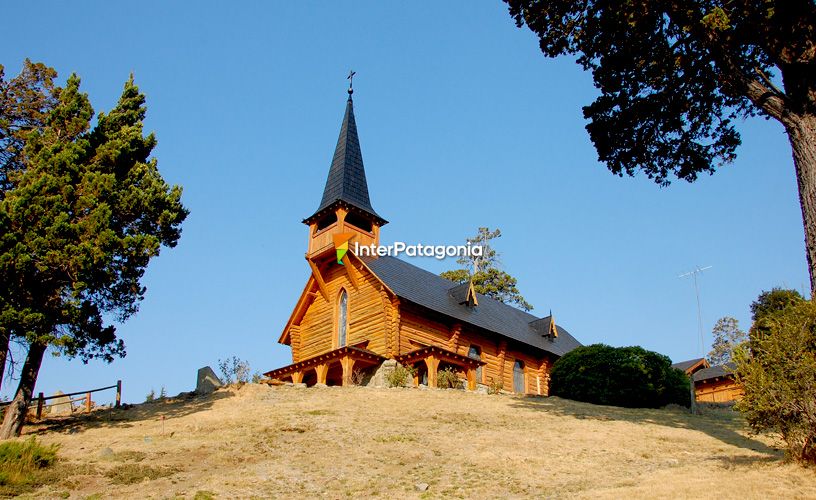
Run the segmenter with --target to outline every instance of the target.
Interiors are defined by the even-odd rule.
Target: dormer
[[[550,315],[530,322],[529,325],[538,333],[542,336],[553,340],[558,337],[558,332],[554,318],[554,317],[551,312]]]

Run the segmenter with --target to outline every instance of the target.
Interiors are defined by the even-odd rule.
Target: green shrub
[[[786,443],[788,456],[803,463],[816,464],[816,374],[816,302],[804,299],[790,291],[774,290],[762,294],[752,307],[755,321],[750,331],[748,345],[736,350],[734,355],[736,380],[743,387],[744,395],[735,408],[744,414],[749,425],[756,432],[772,431],[779,432]]]
[[[416,368],[409,366],[403,366],[399,365],[392,372],[386,375],[386,381],[389,387],[403,387],[407,385],[416,374]]]
[[[438,371],[437,374],[437,388],[449,388],[458,389],[463,387],[460,379],[457,373],[454,369],[448,367]]]
[[[503,389],[503,382],[499,379],[500,380],[492,379],[488,387],[488,394],[500,394]]]
[[[601,344],[576,348],[558,360],[553,367],[550,379],[550,394],[574,400],[614,406],[655,408],[674,403],[686,406],[690,404],[689,381],[685,374],[671,367],[671,361],[667,356],[635,346],[617,348]]]
[[[2,492],[12,493],[16,487],[33,485],[37,483],[40,471],[51,466],[56,462],[58,446],[54,444],[47,446],[40,445],[33,437],[25,441],[7,441],[0,443],[0,484],[3,488]]]

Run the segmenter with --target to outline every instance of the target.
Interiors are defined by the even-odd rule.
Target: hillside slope
[[[747,437],[737,416],[726,412],[694,417],[679,410],[635,410],[596,406],[557,399],[483,395],[454,391],[404,389],[268,387],[254,384],[218,392],[210,396],[140,405],[127,410],[102,411],[88,417],[54,421],[25,429],[47,443],[59,443],[63,465],[74,472],[34,492],[33,496],[82,498],[99,493],[103,497],[238,497],[461,497],[684,497],[757,498],[802,497],[816,498],[816,473],[784,462],[768,438]],[[423,482],[429,486],[423,493],[416,487]]]

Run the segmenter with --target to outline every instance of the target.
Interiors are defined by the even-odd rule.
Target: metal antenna
[[[699,336],[699,352],[701,356],[703,355],[704,345],[704,338],[701,311],[701,306],[697,276],[706,270],[712,268],[712,266],[707,266],[702,268],[696,265],[695,269],[689,272],[679,275],[678,278],[683,278],[691,276],[693,280],[694,287],[697,305],[697,313]]]

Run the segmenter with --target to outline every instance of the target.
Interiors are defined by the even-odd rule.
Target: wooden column
[[[454,352],[458,352],[458,348],[459,338],[461,334],[462,328],[461,324],[455,323],[457,324],[452,325],[451,330],[451,336],[448,343],[448,349]]]
[[[477,381],[476,378],[476,368],[468,368],[466,373],[467,373],[468,390],[472,391],[476,390]]]
[[[326,384],[326,381],[328,369],[328,364],[326,363],[316,365],[315,370],[318,384]]]
[[[121,406],[122,383],[122,381],[121,380],[117,380],[116,391],[115,407],[118,408]]]
[[[352,374],[353,376],[353,367],[355,363],[355,360],[349,356],[344,356],[341,360],[341,364],[343,373],[342,386],[348,386],[353,385]]]
[[[91,394],[89,391],[86,395],[86,410],[89,414],[91,411],[92,402],[91,398]]]
[[[504,386],[505,378],[504,378],[507,343],[505,340],[501,340],[498,345],[497,351],[498,355],[498,367],[499,371],[498,378],[499,382]]]
[[[437,372],[439,361],[434,355],[429,355],[425,360],[428,372],[428,388],[437,388]]]
[[[304,375],[302,371],[296,371],[291,374],[292,382],[296,384],[301,383],[302,383],[303,379],[303,375]]]
[[[548,361],[545,357],[541,362],[537,371],[537,391],[538,395],[548,395]]]

